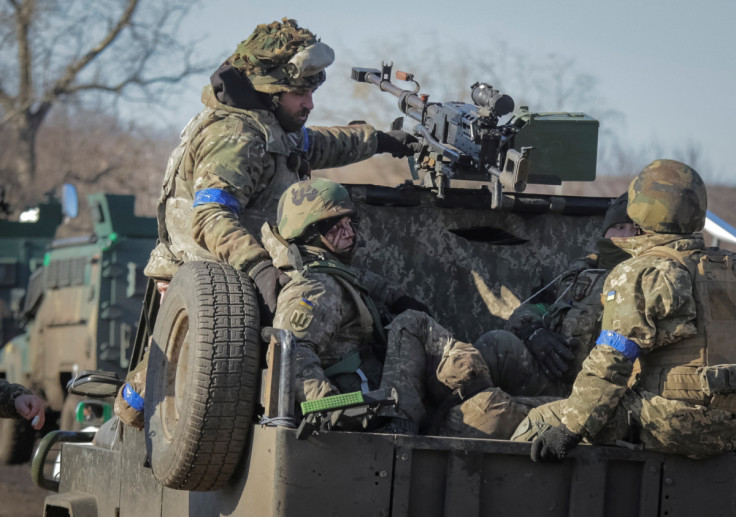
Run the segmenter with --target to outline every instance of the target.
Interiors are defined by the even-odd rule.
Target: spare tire
[[[145,397],[145,427],[147,447],[154,475],[163,486],[176,489],[205,491],[219,489],[227,483],[239,463],[252,421],[260,375],[259,311],[254,287],[248,276],[224,264],[212,262],[191,262],[183,265],[173,277],[157,317],[149,352]]]

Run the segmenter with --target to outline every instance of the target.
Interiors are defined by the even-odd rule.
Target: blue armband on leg
[[[616,332],[608,330],[602,330],[596,342],[596,345],[607,345],[622,353],[625,357],[633,362],[636,360],[639,355],[641,350],[639,346],[633,341]]]
[[[239,203],[233,195],[226,191],[221,189],[205,189],[195,192],[194,199],[193,207],[209,203],[215,203],[223,205],[235,214],[239,214],[241,208]]]
[[[133,409],[137,411],[142,412],[144,408],[144,399],[133,389],[128,382],[123,387],[123,398]]]

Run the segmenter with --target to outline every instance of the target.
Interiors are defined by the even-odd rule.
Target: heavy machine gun
[[[583,113],[531,113],[525,105],[514,111],[514,99],[494,89],[490,84],[477,82],[470,87],[473,104],[458,102],[429,102],[429,95],[419,93],[420,87],[413,74],[397,71],[396,78],[414,84],[411,90],[402,89],[391,82],[392,64],[383,64],[381,69],[352,67],[352,80],[373,84],[397,97],[400,111],[417,122],[413,132],[423,144],[423,149],[409,161],[414,179],[420,179],[415,167],[426,172],[423,179],[425,186],[437,189],[438,195],[442,199],[451,179],[491,182],[493,197],[492,208],[503,206],[502,190],[523,192],[528,183],[559,185],[563,181],[591,181],[595,179],[597,149],[598,121]],[[392,129],[399,129],[403,123],[402,117],[392,123]],[[501,124],[499,119],[510,114],[510,120]]]

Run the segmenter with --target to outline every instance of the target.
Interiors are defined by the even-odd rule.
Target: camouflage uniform
[[[374,129],[367,125],[340,127],[312,127],[289,133],[280,126],[272,109],[243,109],[222,103],[211,85],[204,88],[202,99],[205,109],[183,129],[180,143],[170,156],[158,205],[159,241],[144,271],[149,277],[168,280],[183,262],[198,260],[223,261],[238,269],[247,271],[268,256],[256,238],[263,221],[275,221],[276,205],[282,192],[313,169],[336,167],[356,162],[372,156],[377,150],[378,138]],[[252,95],[273,94],[318,86],[324,79],[324,71],[305,77],[289,78],[287,59],[300,50],[317,47],[326,56],[319,56],[318,66],[328,66],[333,52],[307,30],[298,28],[292,20],[260,26],[249,39],[241,43],[226,63],[244,74],[255,90]]]
[[[476,397],[450,410],[446,427],[447,433],[456,436],[508,439],[531,408],[569,394],[575,377],[593,346],[600,327],[600,316],[603,309],[600,297],[605,279],[613,267],[630,255],[611,243],[610,239],[601,238],[598,243],[599,253],[577,259],[543,294],[556,300],[550,304],[526,302],[516,309],[509,319],[505,330],[490,331],[482,335],[475,343],[489,367],[494,388],[486,390],[484,408],[476,407],[482,398]],[[559,379],[546,375],[543,366],[535,360],[525,343],[536,330],[544,327],[575,340],[574,355],[565,374]],[[622,195],[613,202],[603,222],[603,233],[614,224],[631,222],[626,213],[626,196]],[[469,424],[472,418],[476,424]]]
[[[518,427],[512,440],[542,440],[552,425],[593,443],[611,443],[618,439],[630,439],[634,430],[647,448],[699,458],[731,450],[736,446],[736,387],[726,382],[721,392],[712,388],[702,375],[729,369],[736,360],[736,350],[730,343],[736,327],[736,255],[713,248],[705,248],[701,234],[694,233],[703,228],[706,203],[705,188],[696,172],[683,164],[667,160],[658,160],[647,166],[629,187],[629,216],[647,233],[623,240],[634,257],[614,268],[606,281],[603,292],[602,332],[576,380],[570,398],[534,409]],[[641,370],[628,386],[638,356]]]
[[[435,403],[438,398],[476,382],[488,379],[488,370],[477,350],[470,345],[455,339],[426,313],[414,310],[403,311],[388,324],[386,344],[382,345],[377,335],[383,332],[382,320],[388,319],[391,308],[405,293],[378,274],[344,265],[323,248],[289,242],[302,234],[307,226],[326,218],[354,213],[352,204],[344,188],[325,179],[297,184],[286,191],[279,205],[279,226],[277,231],[265,224],[262,230],[262,240],[275,265],[289,274],[291,280],[280,292],[273,326],[292,331],[296,338],[297,402],[349,391],[396,387],[399,401],[398,407],[384,408],[381,415],[411,422],[418,428],[427,418],[425,402],[429,396]],[[326,269],[315,268],[314,260],[332,264]],[[347,368],[351,354],[358,354],[359,362]],[[330,198],[324,204],[321,199]]]
[[[266,224],[262,233],[263,244],[272,254],[274,265],[286,271],[292,279],[279,294],[274,326],[292,331],[296,338],[296,400],[303,401],[361,389],[361,377],[352,372],[328,376],[324,371],[354,353],[360,354],[362,373],[366,376],[368,389],[396,387],[400,401],[398,408],[383,409],[383,416],[396,416],[419,424],[424,422],[426,394],[428,390],[437,396],[460,387],[468,379],[477,376],[487,376],[487,369],[479,354],[471,345],[455,340],[448,331],[423,312],[408,310],[397,316],[387,327],[387,345],[384,352],[374,336],[374,322],[357,291],[335,275],[311,271],[303,266],[314,260],[336,260],[330,253],[318,248],[300,246],[298,259],[293,265],[280,262],[278,258],[286,256],[285,245]],[[364,291],[384,313],[404,292],[384,278],[369,271],[349,268],[358,280]]]
[[[4,379],[0,379],[0,418],[14,418],[18,419],[22,418],[15,406],[15,402],[16,398],[22,395],[31,395],[32,393],[22,385],[10,383]]]

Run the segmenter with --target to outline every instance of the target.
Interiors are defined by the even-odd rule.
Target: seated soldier
[[[736,387],[733,373],[736,369],[736,350],[731,342],[736,329],[736,254],[716,248],[705,247],[701,232],[706,218],[707,197],[705,185],[696,171],[683,163],[671,160],[656,160],[645,167],[629,186],[628,212],[637,228],[637,236],[623,240],[633,257],[616,266],[605,282],[600,334],[575,381],[569,398],[536,408],[521,423],[512,438],[516,441],[532,441],[531,455],[534,460],[560,460],[581,441],[610,444],[620,440],[639,440],[648,449],[700,458],[734,450],[736,446]],[[632,377],[637,359],[639,364],[639,373]]]
[[[278,209],[278,228],[273,228],[267,222],[262,229],[262,242],[270,254],[275,266],[287,272],[291,279],[279,294],[273,327],[290,330],[296,337],[296,400],[300,402],[351,391],[396,388],[399,405],[380,409],[382,431],[414,435],[430,421],[431,407],[454,391],[454,400],[466,399],[490,385],[488,370],[479,352],[471,345],[454,339],[448,331],[430,317],[426,307],[377,274],[349,266],[356,244],[356,211],[346,189],[341,185],[325,179],[313,179],[292,185],[281,197]],[[385,330],[379,314],[389,315],[390,322]]]
[[[569,395],[574,379],[591,349],[600,330],[600,318],[603,308],[600,297],[604,282],[611,270],[630,255],[618,246],[622,241],[612,239],[635,236],[635,228],[626,211],[628,197],[626,192],[613,202],[607,211],[602,226],[602,235],[596,244],[597,252],[578,259],[551,283],[516,309],[509,319],[506,330],[495,330],[483,334],[474,345],[482,352],[495,386],[453,408],[449,412],[444,433],[455,436],[505,439],[510,437],[516,427],[532,408],[552,399]],[[554,303],[535,303],[543,294]]]

